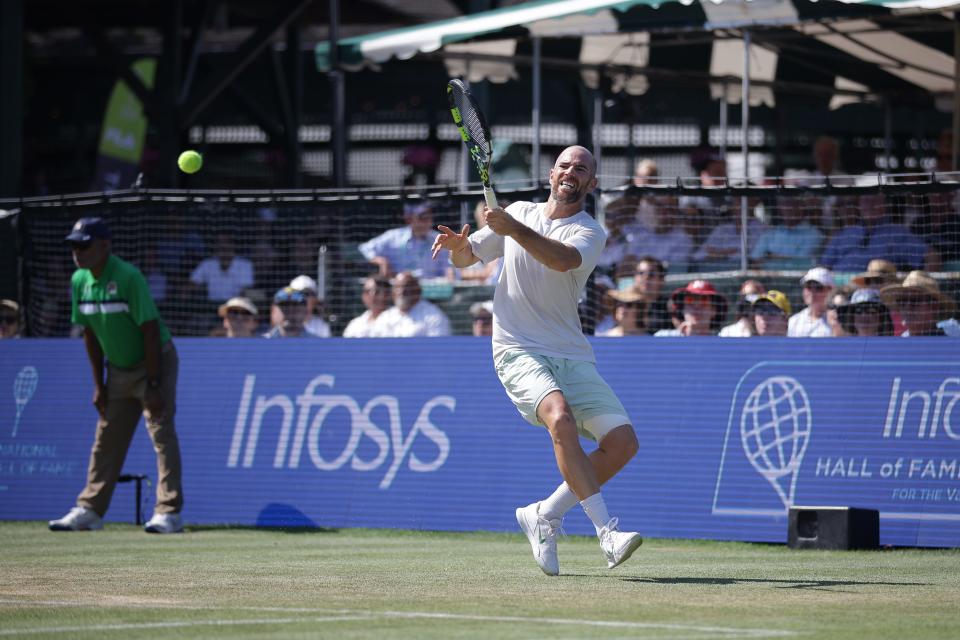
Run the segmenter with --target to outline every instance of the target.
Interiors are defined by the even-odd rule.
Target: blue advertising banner
[[[945,339],[773,339],[619,338],[594,340],[600,371],[623,401],[637,429],[641,453],[603,490],[612,515],[648,536],[786,542],[787,511],[790,505],[849,505],[881,511],[881,544],[960,547],[960,415],[952,416],[960,398],[960,341]],[[494,373],[488,341],[469,337],[423,339],[272,341],[259,340],[177,339],[181,363],[176,422],[183,456],[187,523],[229,523],[280,526],[393,527],[447,530],[515,530],[514,509],[546,496],[561,482],[546,430],[524,423],[508,400]],[[95,423],[89,368],[81,341],[56,339],[0,341],[0,519],[46,519],[57,517],[71,507],[84,482]],[[138,430],[123,471],[155,477],[155,459],[145,429]],[[133,519],[133,488],[120,484],[106,519],[127,522]],[[592,533],[588,519],[576,508],[564,524],[570,533]]]

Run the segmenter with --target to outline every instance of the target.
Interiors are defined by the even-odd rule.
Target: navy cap
[[[304,292],[288,287],[284,287],[276,292],[273,301],[276,304],[289,303],[287,302],[306,304],[306,297]]]
[[[78,220],[74,225],[70,234],[65,237],[65,241],[70,242],[88,242],[95,238],[110,239],[111,235],[109,228],[104,220],[98,217],[86,217]]]

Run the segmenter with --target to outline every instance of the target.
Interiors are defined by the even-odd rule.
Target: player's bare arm
[[[549,268],[561,272],[565,272],[580,266],[582,258],[579,252],[574,248],[561,242],[544,237],[515,219],[502,209],[485,209],[486,221],[493,231],[501,235],[511,237],[526,250],[537,260]]]
[[[440,251],[444,249],[450,251],[452,264],[459,268],[467,267],[475,263],[479,260],[473,253],[468,240],[471,225],[465,224],[459,234],[443,224],[437,227],[440,232],[433,243],[432,250],[432,258],[436,259]]]

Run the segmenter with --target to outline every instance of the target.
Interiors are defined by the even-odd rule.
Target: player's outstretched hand
[[[453,253],[460,251],[468,245],[468,237],[470,233],[470,224],[465,224],[459,234],[445,225],[438,225],[438,229],[441,233],[437,235],[432,247],[432,258],[436,259],[439,253],[442,249],[446,249]]]

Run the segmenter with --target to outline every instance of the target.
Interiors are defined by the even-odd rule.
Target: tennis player
[[[618,519],[610,517],[599,487],[621,470],[639,449],[636,437],[624,407],[596,370],[594,351],[582,332],[577,309],[578,297],[601,254],[606,237],[602,228],[584,209],[584,201],[597,185],[595,159],[588,149],[573,145],[561,152],[549,174],[551,192],[547,203],[516,202],[505,209],[484,209],[487,226],[471,234],[468,224],[458,233],[443,225],[433,245],[434,259],[443,248],[449,250],[453,264],[459,268],[504,257],[504,266],[494,294],[493,355],[497,374],[519,412],[529,423],[546,427],[552,439],[555,456],[564,482],[546,499],[515,510],[518,523],[529,539],[537,564],[548,575],[560,574],[556,538],[564,515],[579,502],[594,525],[610,569],[622,563],[643,543],[640,534],[618,531]],[[587,456],[579,441],[579,434],[598,442],[598,448]]]

